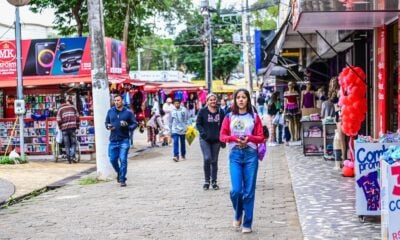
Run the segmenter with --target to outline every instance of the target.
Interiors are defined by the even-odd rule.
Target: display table
[[[323,123],[323,140],[324,146],[323,144],[324,152],[324,159],[327,160],[334,160],[333,149],[333,144],[335,133],[336,127],[336,123]]]
[[[303,152],[305,156],[314,155],[323,155],[323,145],[322,122],[320,121],[302,121],[301,124],[301,130],[303,142]]]

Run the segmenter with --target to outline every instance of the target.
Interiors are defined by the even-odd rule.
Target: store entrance
[[[387,112],[388,116],[387,121],[388,131],[395,132],[399,129],[398,112],[398,66],[399,62],[398,49],[398,21],[395,22],[387,27],[387,40],[388,52],[387,57],[388,55],[387,64],[387,94],[386,92],[387,100]]]

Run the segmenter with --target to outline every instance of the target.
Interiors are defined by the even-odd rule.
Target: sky
[[[52,25],[52,23],[54,19],[54,14],[52,10],[46,10],[44,11],[40,14],[35,14],[30,11],[28,6],[22,6],[24,7],[20,7],[20,15],[21,23],[33,23],[45,25]],[[0,23],[11,25],[15,20],[15,7],[4,0],[0,0]]]

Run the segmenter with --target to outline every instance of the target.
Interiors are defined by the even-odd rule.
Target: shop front
[[[91,86],[91,68],[90,41],[87,37],[75,38],[22,40],[22,57],[23,89],[25,105],[24,126],[24,139],[26,154],[51,154],[53,145],[55,141],[56,123],[55,118],[60,105],[60,99],[64,98],[75,105],[81,117],[80,127],[77,131],[77,139],[80,143],[82,153],[91,153],[95,151],[94,136],[93,109]],[[0,153],[8,152],[19,147],[19,126],[14,110],[14,102],[16,98],[16,50],[14,41],[0,41],[0,117],[1,135],[0,140],[1,144]],[[125,46],[121,41],[106,38],[107,71],[110,82],[130,80],[126,73]]]
[[[296,0],[293,4],[293,24],[295,31],[315,31],[320,37],[322,32],[332,31],[343,32],[349,35],[354,45],[350,51],[345,51],[337,57],[336,65],[339,69],[349,65],[362,68],[366,76],[368,107],[366,124],[356,132],[371,135],[371,137],[358,136],[358,140],[354,141],[355,150],[351,146],[354,142],[350,141],[350,157],[354,155],[354,162],[348,161],[344,161],[343,175],[345,175],[345,169],[351,169],[349,176],[352,176],[354,163],[356,176],[355,182],[356,198],[356,211],[358,216],[380,215],[381,206],[386,203],[379,198],[382,198],[380,169],[379,158],[388,152],[388,145],[399,145],[400,139],[396,134],[387,133],[399,131],[399,102],[400,98],[399,89],[400,80],[398,73],[400,60],[398,53],[400,46],[398,39],[399,34],[398,27],[398,21],[400,14],[400,4],[398,0],[372,0],[368,1],[334,0],[326,1],[322,4],[315,6],[312,1]],[[396,239],[393,234],[389,233],[390,238],[383,239]],[[336,44],[331,42],[329,48],[334,48]],[[355,137],[356,133],[350,136]]]

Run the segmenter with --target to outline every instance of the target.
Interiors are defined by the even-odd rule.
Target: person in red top
[[[252,232],[252,226],[255,195],[255,190],[258,167],[258,163],[257,144],[263,143],[264,139],[262,123],[260,117],[254,112],[251,104],[249,91],[245,89],[238,89],[234,94],[233,98],[234,102],[232,106],[232,112],[225,117],[220,132],[220,141],[229,144],[230,153],[229,156],[229,163],[231,179],[231,189],[230,196],[235,213],[233,225],[238,228],[241,226],[243,219],[242,233],[248,233]]]
[[[66,102],[66,100],[62,98],[60,101],[61,105],[59,110],[58,110],[56,119],[58,124],[59,128],[62,132],[63,141],[65,148],[68,163],[75,162],[76,136],[76,130],[79,126],[79,114],[76,108],[71,104]]]

